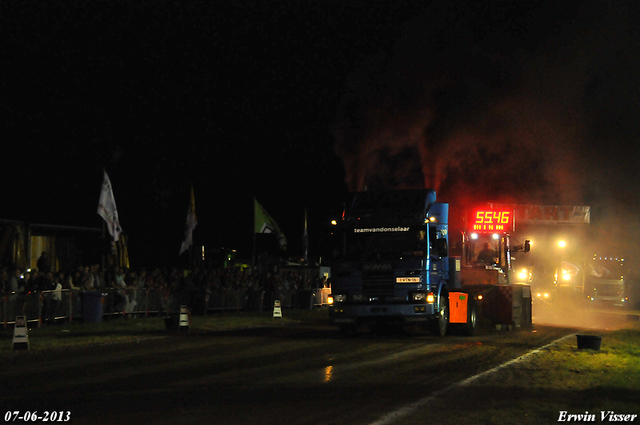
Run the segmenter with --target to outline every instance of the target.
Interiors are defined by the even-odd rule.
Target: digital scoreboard
[[[469,220],[469,231],[476,233],[498,233],[514,231],[515,227],[514,216],[514,211],[510,210],[495,210],[481,209],[473,211]]]

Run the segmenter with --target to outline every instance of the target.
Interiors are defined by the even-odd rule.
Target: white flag
[[[112,236],[114,241],[118,241],[120,233],[122,232],[118,217],[117,209],[110,180],[105,170],[97,213],[104,219],[107,225],[109,232]]]
[[[193,187],[192,185],[191,189],[190,202],[187,215],[186,223],[185,238],[182,243],[179,256],[185,251],[189,249],[193,242],[193,231],[197,224],[197,218],[195,212],[195,203]]]

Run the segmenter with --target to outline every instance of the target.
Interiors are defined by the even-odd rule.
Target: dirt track
[[[71,411],[71,424],[190,424],[197,423],[228,424],[368,424],[396,408],[426,396],[436,390],[509,360],[571,332],[565,328],[539,326],[535,329],[506,332],[488,332],[472,338],[453,336],[442,339],[423,334],[341,336],[334,328],[317,325],[274,329],[264,328],[237,331],[175,335],[128,344],[103,345],[77,350],[62,350],[51,352],[24,352],[16,355],[3,365],[0,375],[5,388],[0,398],[3,411]]]

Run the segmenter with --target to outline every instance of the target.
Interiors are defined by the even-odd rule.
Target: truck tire
[[[471,336],[475,335],[477,326],[477,308],[475,303],[472,297],[469,297],[467,312],[467,323],[463,325],[463,333],[467,336]]]
[[[432,323],[432,328],[431,330],[433,334],[442,337],[446,335],[449,322],[449,310],[447,301],[448,297],[444,295],[439,295],[439,307],[440,311],[438,316]]]

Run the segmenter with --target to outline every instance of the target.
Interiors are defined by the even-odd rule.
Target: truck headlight
[[[331,294],[328,299],[328,303],[331,304],[345,302],[347,298],[348,297],[344,294]]]
[[[417,302],[423,302],[426,300],[427,296],[427,294],[423,292],[411,292],[410,295],[411,300]]]

